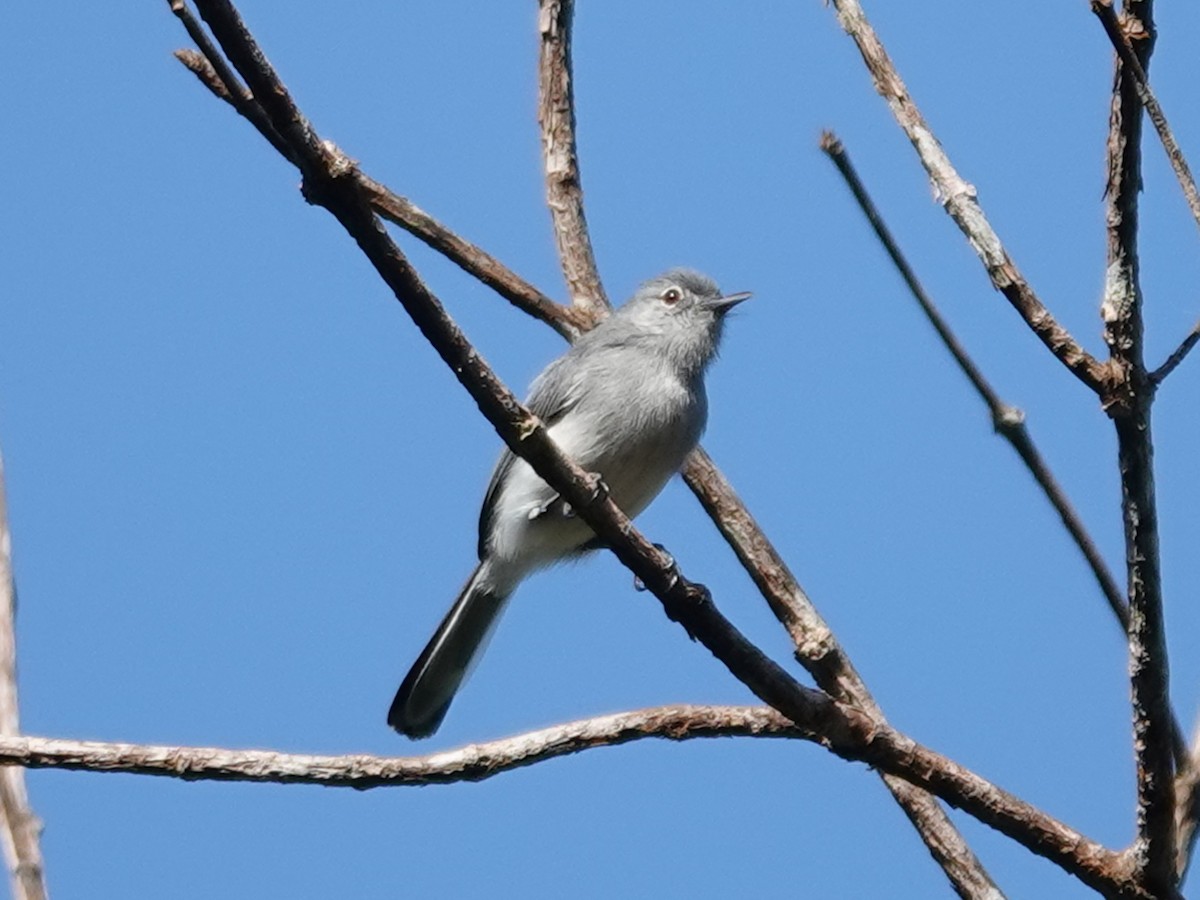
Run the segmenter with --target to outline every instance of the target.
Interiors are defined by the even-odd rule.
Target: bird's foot
[[[654,543],[653,546],[664,556],[666,565],[670,572],[668,586],[668,590],[674,587],[679,578],[678,566],[672,554],[660,543]],[[640,578],[635,575],[634,582],[634,586],[635,590],[642,592],[648,589],[644,582]]]
[[[610,489],[603,479],[602,475],[597,472],[587,472],[585,475],[592,493],[591,502],[602,502],[608,498],[610,494]]]
[[[530,521],[540,518],[550,512],[552,507],[561,500],[560,495],[556,493],[540,505],[534,507],[529,510],[527,516]],[[564,502],[564,514],[568,508]]]
[[[585,476],[592,494],[590,502],[602,502],[609,497],[610,491],[600,474],[595,472],[586,472]],[[563,501],[562,508],[563,517],[570,518],[575,517],[575,511],[569,503]],[[559,499],[557,494],[554,500]]]

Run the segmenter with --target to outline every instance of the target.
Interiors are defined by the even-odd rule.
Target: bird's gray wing
[[[568,352],[548,366],[534,381],[525,404],[548,428],[559,420],[577,404],[580,396],[579,368],[572,359],[572,353]],[[494,469],[485,494],[479,520],[478,555],[481,562],[485,555],[487,539],[492,527],[496,503],[499,497],[500,489],[517,458],[506,445]]]

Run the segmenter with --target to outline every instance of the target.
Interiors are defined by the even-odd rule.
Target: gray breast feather
[[[570,404],[549,426],[550,437],[585,470],[601,474],[614,502],[633,518],[654,499],[697,442],[705,422],[706,402],[702,386],[686,386],[673,379],[662,379],[658,393],[637,392],[636,397],[623,397],[607,383],[580,392],[563,392],[585,398]],[[585,544],[594,535],[580,520],[563,513],[562,503],[555,505],[556,495],[525,463],[506,451],[494,474],[481,520],[480,555],[538,566]]]

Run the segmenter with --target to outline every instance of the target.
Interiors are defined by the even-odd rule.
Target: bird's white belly
[[[689,424],[688,410],[676,403],[679,415],[647,417],[644,427],[628,430],[632,436],[622,441],[611,440],[612,429],[598,427],[595,416],[568,415],[548,429],[550,435],[561,448],[585,470],[600,475],[614,502],[632,519],[657,496],[698,440],[700,428]],[[498,499],[490,545],[493,562],[521,573],[543,566],[571,553],[594,536],[590,528],[564,508],[556,493],[522,460],[517,459],[510,470],[502,496]],[[623,410],[617,414],[628,417],[632,410]]]

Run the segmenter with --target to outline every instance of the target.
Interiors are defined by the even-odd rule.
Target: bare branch
[[[609,306],[599,275],[585,218],[576,144],[571,41],[574,0],[541,0],[538,23],[541,40],[538,73],[539,96],[538,115],[541,130],[548,205],[551,213],[559,255],[567,285],[575,307],[595,318],[603,316]]]
[[[1090,355],[1054,317],[1025,280],[986,218],[977,200],[974,186],[963,180],[955,169],[917,107],[857,0],[833,0],[841,26],[855,42],[872,77],[877,91],[886,100],[893,115],[912,143],[935,188],[942,205],[966,236],[983,263],[993,284],[1006,298],[1036,335],[1069,370],[1093,391],[1102,394],[1109,378],[1107,367]]]
[[[306,784],[359,789],[479,781],[517,768],[603,746],[615,746],[646,738],[677,740],[720,737],[798,737],[799,730],[775,710],[765,707],[713,707],[680,705],[644,709],[571,722],[507,738],[423,756],[381,757],[363,754],[323,756],[255,750],[125,744],[32,737],[0,739],[0,763],[35,768],[57,768],[156,775],[186,779]]]
[[[967,353],[917,278],[863,185],[840,140],[829,131],[821,138],[821,148],[835,164],[902,278],[949,352],[989,409],[994,428],[1015,450],[1039,485],[1088,563],[1117,621],[1127,634],[1129,626],[1129,611],[1121,590],[1070,501],[1049,468],[1028,431],[1023,412],[1003,401]],[[1172,714],[1173,751],[1180,766],[1188,759],[1189,751],[1178,722]]]
[[[277,131],[288,140],[304,172],[306,198],[330,210],[352,235],[419,328],[453,370],[509,446],[535,469],[659,599],[671,618],[680,622],[755,693],[837,754],[863,760],[911,780],[933,784],[944,797],[1090,881],[1109,883],[1120,858],[987,782],[914,743],[853,708],[833,702],[827,695],[802,687],[751,644],[716,610],[703,587],[689,583],[633,526],[609,498],[598,496],[594,483],[556,448],[537,419],[523,409],[486,366],[416,275],[370,211],[347,159],[321,140],[297,108],[232,7],[224,0],[200,0],[198,6],[226,53],[258,98]]]
[[[1181,884],[1189,869],[1197,841],[1200,836],[1200,725],[1193,732],[1190,754],[1186,764],[1181,765],[1175,780],[1176,811],[1176,877]]]
[[[1141,883],[1154,893],[1164,895],[1175,890],[1177,848],[1169,677],[1163,613],[1151,421],[1154,387],[1144,366],[1143,307],[1139,277],[1138,224],[1141,166],[1142,108],[1133,72],[1118,57],[1108,135],[1107,230],[1107,276],[1102,312],[1113,369],[1121,376],[1105,404],[1117,431],[1130,611],[1129,636],[1137,794],[1138,833],[1133,849]],[[1126,28],[1140,35],[1135,50],[1143,70],[1147,67],[1154,43],[1153,0],[1126,0],[1125,9]]]
[[[791,724],[787,718],[768,708],[675,706],[653,708],[573,722],[509,738],[416,757],[380,757],[369,755],[315,756],[268,751],[159,746],[22,737],[0,737],[0,765],[156,775],[182,779],[295,783],[362,789],[482,780],[500,773],[555,757],[651,737],[675,740],[722,736],[799,738],[827,745],[825,740]],[[829,747],[841,757],[885,768],[947,797],[948,801],[992,825],[1109,896],[1147,896],[1122,884],[1127,867],[1123,858],[890,728],[883,728],[867,744]]]
[[[1149,378],[1152,384],[1156,386],[1182,362],[1200,340],[1200,320],[1197,323],[1184,339],[1176,350],[1172,352],[1165,362],[1157,369],[1150,373]]]
[[[741,501],[703,451],[696,452],[685,471],[687,482],[760,588],[796,643],[798,659],[814,674],[820,686],[838,698],[873,711],[883,720],[872,698],[827,627]],[[407,201],[354,170],[377,213],[402,226],[508,298],[516,306],[548,323],[570,339],[577,331],[590,328],[596,320],[576,308],[554,304],[488,254],[457,236]],[[934,797],[894,775],[880,775],[961,897],[977,900],[995,900],[1002,895]],[[205,56],[192,51],[180,51],[175,55],[218,97],[239,108]],[[272,143],[279,138],[259,108],[246,116]],[[774,558],[770,574],[762,575],[763,556]],[[292,159],[290,150],[282,149],[285,158]],[[253,103],[243,88],[243,98]]]
[[[429,341],[441,355],[510,447],[534,468],[662,602],[669,616],[680,622],[754,692],[793,721],[805,733],[844,758],[860,760],[930,790],[1110,895],[1138,895],[1123,879],[1128,872],[1125,860],[952,762],[920,746],[854,708],[833,701],[826,695],[800,686],[741,635],[721,616],[702,587],[688,582],[630,523],[608,498],[599,496],[594,482],[560,453],[539,421],[520,406],[473,350],[372,214],[349,159],[321,140],[295,105],[229,3],[224,0],[199,0],[198,6],[228,56],[258,98],[277,132],[287,140],[303,170],[305,198],[333,213],[356,241]]]
[[[1200,227],[1200,194],[1185,158],[1166,120],[1165,116],[1149,84],[1148,77],[1114,11],[1111,0],[1091,0],[1091,9],[1098,18],[1124,66],[1132,79],[1133,86],[1141,103],[1158,134],[1197,226]]]
[[[404,197],[398,195],[356,170],[365,195],[373,208],[380,216],[400,226],[433,249],[441,253],[520,310],[549,325],[569,340],[577,336],[590,319],[575,308],[563,306],[555,302],[518,276],[482,249],[459,236]]]
[[[248,120],[279,153],[294,164],[289,147],[274,130],[260,107],[232,70],[222,55],[213,44],[200,22],[196,20],[185,0],[168,0],[168,4],[199,49],[199,54],[189,50],[176,51],[175,57],[199,78],[201,82],[220,98],[231,104],[238,113]]]
[[[859,712],[841,708],[826,695],[802,686],[756,647],[717,611],[706,588],[686,580],[668,556],[646,539],[589,475],[567,457],[549,436],[543,423],[523,406],[489,368],[416,273],[370,209],[349,159],[320,138],[295,104],[228,0],[201,0],[196,4],[220,45],[261,104],[277,132],[287,140],[301,167],[305,199],[330,211],[354,239],[430,344],[441,356],[509,447],[535,470],[660,601],[669,618],[679,622],[756,695],[806,729],[834,743],[852,741],[851,732],[859,732],[859,742],[870,732],[870,722]]]
[[[47,895],[40,843],[41,823],[30,806],[25,783],[24,770],[18,767],[6,767],[0,774],[0,815],[3,819],[2,838],[6,860],[10,871],[13,900],[44,900]],[[8,525],[3,463],[0,458],[0,737],[14,737],[20,734],[16,661],[15,621],[16,603],[15,582],[12,565],[11,536]]]

